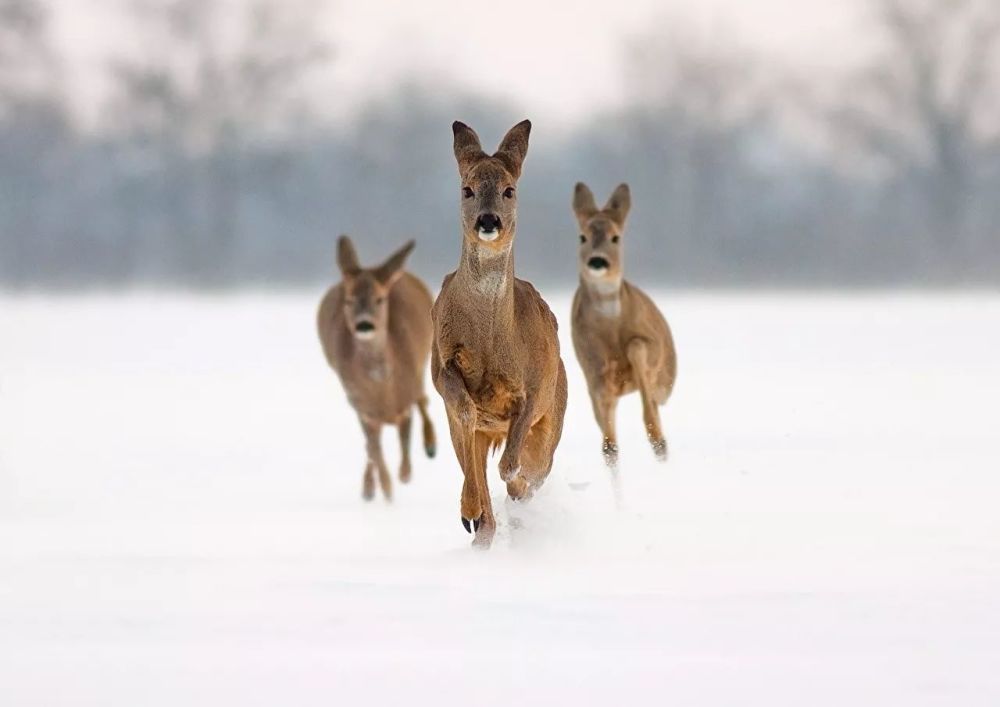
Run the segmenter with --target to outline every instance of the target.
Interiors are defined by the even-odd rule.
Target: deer
[[[575,353],[585,376],[595,418],[602,434],[602,453],[607,467],[617,473],[618,453],[615,418],[619,398],[639,390],[646,433],[657,461],[666,461],[668,450],[661,424],[659,406],[665,404],[673,389],[677,371],[676,353],[670,327],[653,301],[638,287],[624,279],[624,230],[631,203],[630,189],[624,182],[616,188],[603,208],[598,208],[591,190],[582,182],[575,185],[572,207],[579,226],[579,283],[572,305],[571,330]]]
[[[532,283],[515,277],[513,248],[517,223],[517,184],[528,147],[531,122],[525,119],[509,130],[492,156],[484,152],[475,130],[459,121],[453,123],[454,151],[460,178],[461,255],[457,269],[445,277],[432,311],[434,332],[431,357],[432,380],[445,405],[452,443],[464,477],[460,504],[461,522],[466,531],[474,534],[473,546],[486,550],[492,544],[497,527],[485,471],[488,453],[504,445],[498,470],[511,501],[527,501],[548,477],[562,432],[567,396],[567,376],[560,354],[557,320]]]
[[[435,432],[428,413],[428,400],[424,390],[424,379],[431,347],[432,325],[430,316],[432,297],[428,288],[419,278],[403,270],[403,265],[416,244],[410,240],[381,264],[372,268],[361,268],[352,240],[344,234],[338,240],[336,257],[343,279],[324,294],[318,312],[318,333],[326,360],[339,377],[350,403],[358,415],[366,442],[366,462],[363,478],[362,497],[367,501],[374,499],[376,478],[386,501],[392,501],[392,481],[383,455],[380,438],[382,425],[397,425],[402,454],[398,480],[405,484],[411,480],[410,438],[413,406],[417,406],[422,422],[423,445],[428,458],[434,458],[436,449]]]

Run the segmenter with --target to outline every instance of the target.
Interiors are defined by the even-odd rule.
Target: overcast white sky
[[[733,38],[778,60],[818,72],[836,70],[857,55],[864,0],[620,0],[602,3],[585,0],[508,0],[486,3],[450,0],[367,0],[333,3],[324,24],[338,54],[324,82],[332,113],[347,114],[367,97],[387,91],[399,77],[412,76],[436,85],[456,85],[518,102],[533,115],[569,125],[618,100],[624,39],[647,29],[656,22],[694,32],[705,42]],[[110,50],[129,40],[119,16],[122,4],[117,0],[57,0],[55,36],[73,56],[73,81],[86,104],[100,91],[95,77]]]

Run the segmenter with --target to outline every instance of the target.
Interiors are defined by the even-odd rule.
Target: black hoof
[[[436,448],[434,445],[430,445],[425,447],[425,451],[428,458],[434,458],[436,454]]]
[[[471,534],[473,531],[469,520],[462,516],[461,521],[463,526],[467,532]]]
[[[461,519],[463,526],[468,533],[472,533],[478,531],[481,524],[481,518],[470,520],[463,517]]]

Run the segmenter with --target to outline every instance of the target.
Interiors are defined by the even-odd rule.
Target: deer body
[[[531,284],[514,276],[513,247],[516,214],[512,193],[526,149],[530,124],[525,121],[511,130],[494,156],[484,155],[474,132],[462,123],[455,123],[455,151],[463,181],[463,246],[458,269],[446,277],[432,311],[434,338],[431,357],[432,378],[446,405],[452,441],[465,478],[461,498],[461,517],[466,530],[475,531],[474,545],[489,547],[496,529],[486,474],[487,451],[507,442],[498,467],[511,499],[527,499],[547,478],[561,433],[566,404],[566,376],[559,352],[556,318]]]
[[[424,390],[424,375],[431,345],[432,326],[430,316],[432,297],[427,287],[415,276],[400,269],[413,246],[412,241],[379,267],[367,270],[360,268],[349,239],[341,237],[338,254],[345,280],[330,288],[321,302],[318,315],[319,336],[326,359],[340,379],[350,403],[357,413],[365,436],[367,457],[363,485],[363,497],[369,501],[374,495],[376,477],[386,499],[392,499],[392,484],[381,449],[380,434],[383,425],[398,425],[402,454],[399,478],[406,483],[412,475],[409,448],[412,408],[416,405],[422,418],[424,447],[429,458],[435,454],[435,435],[427,410],[427,400]]]
[[[620,185],[604,208],[598,208],[589,189],[581,183],[576,186],[573,206],[580,225],[580,283],[574,298],[572,312],[572,336],[577,357],[586,379],[595,417],[602,432],[602,452],[609,467],[616,468],[618,451],[615,416],[618,398],[638,390],[642,401],[644,426],[655,455],[662,461],[666,459],[667,445],[662,430],[658,408],[666,402],[672,390],[676,376],[676,355],[670,328],[653,301],[637,287],[624,279],[622,237],[631,199],[627,185]]]

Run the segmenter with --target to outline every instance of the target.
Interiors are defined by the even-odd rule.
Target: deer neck
[[[469,293],[471,302],[477,309],[487,309],[493,312],[494,319],[508,316],[512,318],[514,301],[513,292],[514,282],[512,242],[505,250],[496,251],[486,246],[464,240],[461,259],[457,274],[462,284],[462,290]]]
[[[381,382],[388,379],[391,372],[390,362],[387,353],[387,336],[382,333],[370,340],[366,341],[355,339],[356,358],[365,375],[372,381]]]
[[[619,277],[613,280],[595,280],[581,274],[580,282],[592,303],[595,311],[600,315],[610,318],[616,318],[620,316],[622,309],[622,287],[623,279]]]

